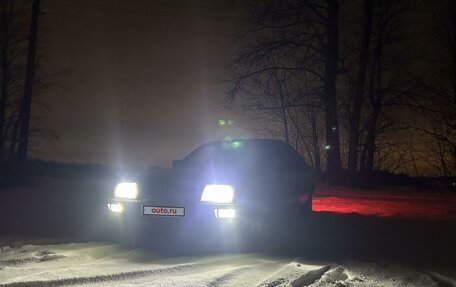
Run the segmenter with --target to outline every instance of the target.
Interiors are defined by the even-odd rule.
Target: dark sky
[[[62,161],[97,162],[110,164],[129,163],[168,165],[170,160],[181,157],[198,145],[206,141],[220,139],[228,135],[234,137],[245,137],[249,134],[242,128],[243,124],[216,104],[223,98],[224,86],[216,83],[225,77],[223,68],[233,50],[234,40],[232,36],[238,19],[234,12],[225,3],[217,1],[79,0],[48,0],[43,2],[40,28],[43,35],[40,39],[43,57],[43,70],[47,73],[70,70],[65,77],[56,77],[53,87],[42,96],[49,108],[43,125],[59,134],[59,140],[52,144],[42,143],[32,152],[31,157]],[[221,118],[231,118],[236,121],[232,128],[219,129],[216,120]]]
[[[240,12],[231,6],[234,1],[223,0],[43,0],[39,43],[43,59],[41,67],[44,75],[67,71],[50,80],[51,88],[40,96],[49,108],[42,126],[55,131],[60,139],[52,143],[42,141],[32,145],[31,157],[68,162],[97,162],[116,165],[121,164],[168,165],[172,159],[181,158],[201,143],[226,137],[253,137],[249,132],[249,124],[221,107],[219,103],[224,97],[225,86],[217,83],[226,78],[225,67],[235,50],[235,34],[240,30]],[[440,4],[429,1],[412,1],[413,12],[403,28],[413,44],[412,52],[419,54],[434,54],[435,33],[431,26]],[[217,119],[234,119],[234,125],[229,128],[220,128],[217,124]],[[414,61],[414,70],[423,70],[423,61]]]

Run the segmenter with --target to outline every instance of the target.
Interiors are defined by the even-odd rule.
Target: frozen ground
[[[108,226],[103,223],[104,203],[111,194],[110,183],[57,181],[52,180],[42,182],[34,188],[1,192],[0,197],[0,286],[225,286],[456,286],[456,207],[455,194],[448,193],[414,192],[399,190],[366,191],[320,186],[314,199],[314,213],[294,234],[287,236],[281,235],[275,243],[260,253],[247,253],[223,254],[188,252],[193,257],[182,257],[179,241],[171,242],[169,248],[179,250],[173,254],[162,253],[164,246],[153,245],[146,250],[126,249],[105,241],[111,239]]]
[[[26,245],[14,247],[3,246],[0,255],[0,286],[142,286],[294,286],[440,286],[456,286],[454,280],[428,270],[419,270],[395,264],[348,261],[344,262],[316,261],[297,258],[270,257],[257,254],[242,254],[164,259],[156,259],[153,253],[145,253],[138,250],[124,250],[115,245],[100,243],[72,243],[55,245]]]

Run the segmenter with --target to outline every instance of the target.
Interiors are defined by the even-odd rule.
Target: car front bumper
[[[211,204],[197,203],[182,205],[165,206],[145,201],[133,200],[121,200],[113,199],[107,204],[110,215],[116,223],[119,228],[124,228],[134,226],[144,231],[158,231],[161,233],[168,231],[175,233],[178,232],[195,233],[206,232],[212,230],[231,230],[237,227],[240,222],[245,220],[244,212],[236,205],[231,204],[229,205]],[[154,207],[185,208],[185,215],[180,215],[159,214],[161,215],[145,214],[144,207]]]
[[[111,210],[107,209],[120,237],[134,238],[134,242],[144,243],[161,241],[164,245],[173,240],[178,243],[191,241],[206,245],[210,242],[237,242],[242,238],[252,236],[256,237],[269,232],[280,234],[282,229],[291,227],[303,217],[299,211],[302,205],[294,203],[280,204],[276,201],[274,205],[257,202],[246,202],[235,204],[208,204],[199,202],[190,204],[172,204],[167,206],[185,207],[185,216],[169,216],[144,214],[144,207],[163,206],[154,202],[135,200],[123,200],[113,199],[108,204]],[[229,210],[235,212],[235,216],[230,218],[221,218],[217,216],[217,210]],[[122,212],[113,212],[113,206],[122,206],[116,210]]]

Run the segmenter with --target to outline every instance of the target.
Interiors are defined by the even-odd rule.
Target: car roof
[[[278,154],[273,150],[277,150],[281,155],[288,156],[292,155],[300,159],[307,167],[307,163],[305,161],[293,147],[284,141],[275,139],[268,139],[254,138],[252,139],[235,139],[215,141],[208,142],[201,145],[194,150],[183,159],[184,160],[191,158],[194,154],[203,149],[207,147],[213,147],[219,151],[231,151],[236,150],[241,151],[243,150],[248,153],[252,151],[257,151],[261,153],[265,152],[271,154]],[[238,149],[244,145],[247,149]],[[242,144],[239,145],[235,144],[238,142]]]
[[[205,145],[211,145],[222,144],[228,142],[237,142],[239,141],[244,143],[255,144],[274,143],[280,144],[284,144],[289,145],[284,142],[284,141],[276,139],[255,138],[254,138],[251,138],[247,139],[234,139],[224,140],[212,141],[202,144]]]

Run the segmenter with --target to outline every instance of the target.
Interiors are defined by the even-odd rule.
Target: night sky
[[[42,56],[40,74],[58,74],[49,80],[52,87],[37,97],[49,108],[40,125],[55,132],[60,138],[53,142],[46,141],[32,142],[30,157],[67,162],[86,162],[110,164],[132,164],[169,166],[171,160],[181,158],[198,145],[211,140],[219,140],[229,136],[236,138],[254,137],[251,124],[232,111],[222,108],[227,86],[220,82],[229,78],[226,68],[236,49],[236,37],[242,29],[242,14],[232,1],[188,0],[159,1],[137,0],[47,0],[42,2],[39,43]],[[413,1],[412,10],[404,21],[404,34],[411,45],[410,53],[417,56],[409,70],[422,71],[436,68],[423,63],[435,55],[435,32],[433,28],[441,6],[439,2]],[[231,119],[235,124],[229,128],[220,128],[217,124],[218,119]],[[351,13],[350,8],[346,6],[340,13]],[[402,111],[403,117],[410,117]]]
[[[51,80],[52,87],[40,96],[49,108],[43,126],[55,131],[60,138],[53,143],[41,142],[31,153],[32,158],[72,162],[99,162],[107,164],[130,163],[150,165],[169,165],[170,160],[182,157],[196,146],[206,141],[220,139],[226,136],[239,137],[249,136],[239,120],[221,107],[220,102],[223,98],[224,86],[218,83],[226,77],[223,69],[233,51],[235,30],[237,20],[228,4],[217,1],[193,1],[61,0],[48,0],[43,2],[39,42],[43,56],[42,71],[49,74],[64,71]],[[217,124],[219,118],[235,119],[234,127],[221,129]]]

